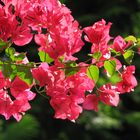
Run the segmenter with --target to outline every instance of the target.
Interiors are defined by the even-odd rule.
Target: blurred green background
[[[0,140],[98,140],[133,140],[140,140],[140,84],[132,94],[126,94],[121,96],[121,102],[117,108],[113,107],[105,106],[102,104],[100,104],[100,112],[88,111],[84,111],[83,113],[75,123],[66,120],[62,120],[54,119],[53,116],[54,113],[47,100],[41,96],[37,95],[36,99],[31,102],[32,109],[26,113],[21,122],[17,123],[13,118],[9,121],[5,121],[2,116],[0,119]],[[117,36],[118,34],[124,37],[128,35],[133,35],[140,38],[140,0],[77,0],[60,0],[64,3],[70,8],[75,19],[79,21],[81,26],[83,27],[91,25],[95,22],[104,18],[108,22],[112,22],[113,24],[111,30],[111,36]],[[140,56],[136,55],[133,62],[136,66],[137,70],[135,75],[140,83],[140,66],[139,62]],[[34,44],[32,42],[29,46],[24,48],[33,55],[28,57],[30,58],[28,59],[37,61],[35,49],[32,49]],[[85,46],[81,54],[78,54],[82,57],[88,50]]]

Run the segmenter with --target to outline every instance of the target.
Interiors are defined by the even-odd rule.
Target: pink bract
[[[87,110],[93,110],[98,111],[98,105],[99,99],[95,94],[91,95],[93,94],[88,94],[90,95],[87,95],[83,104],[83,108]]]
[[[44,96],[49,97],[50,106],[54,109],[54,118],[67,119],[74,122],[84,110],[82,109],[98,111],[98,107],[99,101],[103,102],[106,105],[113,106],[117,106],[120,100],[120,94],[133,91],[137,85],[137,81],[134,75],[135,71],[135,66],[130,66],[126,67],[122,70],[122,65],[118,59],[118,54],[123,55],[128,50],[134,47],[127,48],[132,45],[131,42],[126,42],[120,35],[115,38],[110,36],[110,30],[112,23],[108,23],[103,19],[90,26],[81,29],[78,22],[73,17],[70,10],[63,4],[62,4],[57,0],[1,0],[5,4],[0,5],[0,47],[0,51],[6,50],[6,55],[1,59],[0,76],[0,114],[4,116],[6,120],[13,116],[18,121],[20,121],[25,112],[31,108],[29,102],[35,98],[36,94],[31,91],[32,87],[38,92]],[[47,65],[47,58],[44,59],[45,62],[30,63],[25,55],[27,53],[21,54],[15,52],[14,48],[9,48],[13,43],[18,46],[23,46],[30,43],[33,40],[38,46],[38,51],[44,52],[46,56],[49,55],[54,61]],[[102,85],[98,88],[98,76],[102,76],[102,69],[106,61],[109,61],[114,59],[116,63],[115,69],[110,63],[110,71],[115,71],[120,77],[121,81],[113,85],[109,83]],[[91,44],[91,50],[89,56],[90,58],[84,62],[78,62],[81,60],[76,57],[78,52],[84,47],[84,41],[90,42]],[[34,81],[29,85],[22,79],[21,79],[19,74],[20,66],[26,69],[27,67]],[[10,65],[10,72],[7,74],[3,65]],[[88,74],[87,69],[94,65],[95,67]],[[85,34],[84,39],[86,40],[82,41],[82,34]],[[96,77],[96,83],[93,81],[95,75]],[[39,52],[40,60],[42,61],[42,59]],[[7,75],[9,75],[13,78],[8,78]],[[140,49],[138,47],[138,53],[140,53]]]
[[[129,67],[124,67],[124,71],[122,73],[121,78],[122,76],[122,81],[121,81],[117,84],[118,88],[118,91],[122,93],[130,92],[134,90],[134,89],[137,85],[137,81],[133,74],[135,73],[135,66],[127,66]]]
[[[116,52],[121,52],[119,53],[123,54],[125,49],[128,47],[129,47],[130,43],[131,42],[128,43],[127,44],[121,36],[117,36],[114,40],[112,47]]]
[[[101,86],[99,90],[99,97],[101,101],[105,104],[113,106],[117,106],[119,102],[119,92],[117,91],[117,87],[113,86],[109,83],[109,84]]]
[[[31,108],[30,104],[28,102],[29,100],[33,100],[35,96],[35,93],[31,92],[30,89],[31,87],[26,84],[28,83],[26,83],[18,77],[16,77],[14,81],[12,83],[8,82],[8,81],[3,75],[1,71],[0,73],[2,85],[0,88],[0,114],[2,114],[6,119],[6,120],[10,118],[12,116],[18,121],[20,121],[22,117],[22,116],[25,112]],[[10,88],[10,91],[8,91],[8,88]]]

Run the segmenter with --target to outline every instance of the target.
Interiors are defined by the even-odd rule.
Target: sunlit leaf
[[[114,73],[116,69],[116,61],[114,60],[108,60],[104,62],[104,67],[110,76],[112,76]]]
[[[49,55],[49,54],[41,51],[40,50],[38,54],[39,56],[41,61],[44,62],[50,63],[54,61]]]
[[[98,81],[99,75],[99,70],[97,66],[93,65],[91,65],[91,66],[87,68],[87,73],[88,77],[96,82]]]
[[[132,60],[134,56],[134,51],[132,50],[127,50],[123,55],[124,58],[127,63],[130,64],[132,63]]]
[[[102,55],[102,53],[100,52],[96,52],[93,54],[93,58],[97,60],[99,60]]]
[[[16,66],[17,71],[17,75],[23,80],[30,85],[32,84],[33,80],[33,78],[31,72],[31,68],[29,64],[27,66],[21,65]],[[31,65],[32,67],[32,64]]]
[[[129,42],[130,41],[132,41],[133,43],[137,42],[137,40],[134,36],[131,35],[127,37],[126,36],[125,41]]]

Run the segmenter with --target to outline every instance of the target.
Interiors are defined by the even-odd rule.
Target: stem
[[[48,100],[49,98],[43,94],[41,94],[46,92],[43,90],[42,91],[38,90],[37,86],[35,84],[35,87],[34,85],[35,89],[39,95],[40,95],[44,98]]]

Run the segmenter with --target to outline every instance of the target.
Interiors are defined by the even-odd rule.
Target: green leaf
[[[65,72],[66,76],[70,76],[76,74],[80,69],[77,64],[77,63],[73,61],[68,61],[70,62],[65,63]]]
[[[13,71],[12,65],[9,63],[4,63],[2,64],[1,62],[2,66],[1,69],[3,74],[4,74],[5,77],[10,77],[10,79]]]
[[[30,65],[30,63],[24,66],[25,65],[16,65],[9,62],[4,62],[0,61],[0,68],[5,77],[10,78],[12,80],[18,75],[20,78],[30,85],[32,84],[33,80],[33,78],[31,72],[31,67],[33,64],[31,63]]]
[[[44,62],[50,63],[54,61],[49,55],[49,54],[41,51],[40,50],[38,54],[39,56],[41,61]]]
[[[102,53],[100,52],[96,52],[93,54],[93,58],[97,60],[99,60],[102,55]]]
[[[121,75],[117,72],[115,72],[109,79],[109,81],[113,84],[115,84],[121,81],[123,79],[119,76]]]
[[[20,65],[16,66],[17,71],[17,75],[23,80],[30,85],[32,84],[33,80],[32,74],[31,71],[31,67],[27,67],[30,65],[28,63],[28,66],[21,65],[20,67]]]
[[[12,62],[13,61],[15,60],[15,56],[14,55],[16,52],[14,48],[10,47],[11,48],[7,48],[5,51],[5,53],[10,59],[11,57]]]
[[[108,60],[104,62],[104,67],[111,77],[113,75],[116,69],[116,61],[114,60]]]
[[[17,74],[17,69],[16,65],[12,65],[9,61],[9,64],[8,62],[4,62],[4,63],[0,61],[0,68],[3,74],[6,78],[11,78],[9,79],[13,80]]]
[[[26,53],[16,53],[15,49],[11,47],[9,49],[8,47],[5,51],[5,54],[14,62],[22,60],[26,57]]]
[[[132,60],[134,56],[134,51],[132,50],[127,50],[123,55],[124,58],[127,63],[130,64],[132,63]]]
[[[16,51],[15,50],[13,47],[9,47],[11,48],[7,48],[5,51],[5,52],[7,56],[14,55]]]
[[[120,56],[121,54],[122,53],[118,52],[115,50],[111,48],[110,49],[111,53],[112,53],[117,56]]]
[[[98,81],[99,77],[99,70],[97,66],[93,65],[91,65],[91,66],[87,68],[87,73],[88,77],[96,82]]]
[[[130,42],[128,41],[132,41],[134,43],[138,42],[137,41],[137,39],[133,36],[131,35],[127,37],[126,36],[125,41]]]

